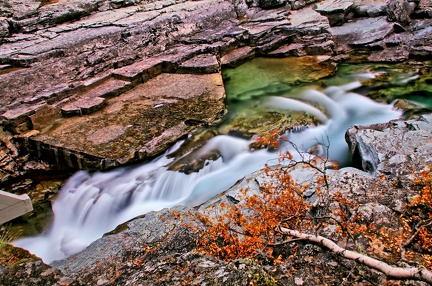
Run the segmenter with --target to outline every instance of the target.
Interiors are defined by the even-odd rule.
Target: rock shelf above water
[[[12,1],[0,5],[0,88],[1,92],[0,117],[3,132],[1,150],[3,158],[0,181],[25,173],[23,166],[25,150],[33,157],[72,168],[103,169],[144,159],[158,154],[177,139],[203,125],[212,125],[222,118],[225,111],[221,69],[225,65],[234,66],[254,56],[329,56],[334,62],[343,59],[385,61],[419,60],[430,59],[432,42],[430,30],[431,5],[427,0],[422,0],[413,6],[408,23],[399,21],[406,18],[406,12],[391,1],[381,0],[372,5],[367,1],[315,1],[227,1],[219,0],[185,1],[109,1],[68,0],[25,4]],[[181,94],[186,94],[186,98],[177,98]],[[137,107],[143,108],[138,116]]]

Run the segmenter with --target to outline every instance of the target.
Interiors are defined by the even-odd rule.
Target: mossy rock
[[[9,268],[11,268],[16,265],[32,260],[40,260],[42,259],[32,254],[28,251],[21,248],[15,247],[13,245],[6,243],[0,242],[0,264]]]

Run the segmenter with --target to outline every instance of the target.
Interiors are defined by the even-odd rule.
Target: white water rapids
[[[173,160],[163,155],[148,163],[138,166],[121,168],[106,172],[97,172],[91,175],[84,171],[78,172],[67,181],[53,205],[55,217],[50,229],[45,234],[35,237],[16,240],[13,245],[22,247],[39,256],[47,263],[75,254],[121,223],[150,211],[181,204],[196,205],[227,189],[245,175],[261,168],[271,159],[275,159],[277,155],[266,150],[250,152],[248,147],[249,141],[223,135],[213,138],[202,148],[201,153],[218,150],[222,157],[209,163],[197,173],[187,174],[167,170],[166,165]],[[308,90],[299,95],[298,99],[279,97],[267,97],[263,104],[265,108],[281,110],[302,110],[314,115],[323,124],[310,127],[301,132],[287,134],[289,140],[296,144],[299,150],[306,151],[318,143],[328,145],[327,138],[331,142],[328,151],[329,158],[343,163],[347,160],[348,148],[344,138],[345,131],[354,124],[368,124],[382,122],[401,117],[402,112],[394,110],[392,106],[377,103],[363,96],[349,91],[362,85],[357,81],[344,86],[328,88],[322,92],[315,90]],[[326,113],[299,100],[316,103],[326,108]],[[282,147],[288,150],[292,148],[289,143]],[[180,142],[165,154],[180,146]]]

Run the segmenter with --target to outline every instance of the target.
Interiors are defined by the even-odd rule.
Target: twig
[[[266,245],[273,247],[278,246],[284,245],[290,243],[298,241],[305,240],[301,238],[297,238],[295,239],[291,239],[276,243],[267,243]]]
[[[408,261],[405,256],[406,254],[406,247],[411,244],[416,237],[420,231],[421,227],[426,226],[428,226],[432,224],[432,222],[430,219],[425,221],[420,221],[415,227],[416,230],[412,236],[406,241],[400,245],[401,257],[402,260],[404,261]],[[426,224],[423,224],[428,221],[430,221]]]
[[[314,219],[320,220],[320,219],[324,220],[325,219],[330,219],[335,221],[341,228],[352,240],[355,244],[356,240],[355,239],[349,230],[345,227],[344,227],[342,223],[335,218],[330,216],[327,216],[323,217],[314,217]]]

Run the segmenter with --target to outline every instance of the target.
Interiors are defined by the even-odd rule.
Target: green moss
[[[252,273],[252,278],[256,284],[254,285],[261,285],[272,286],[276,286],[280,285],[276,280],[276,279],[267,274],[261,273]]]
[[[14,246],[4,242],[0,241],[0,264],[9,268],[11,268],[14,266],[30,260],[41,260],[40,258],[32,254],[28,251],[21,248],[14,247]]]

